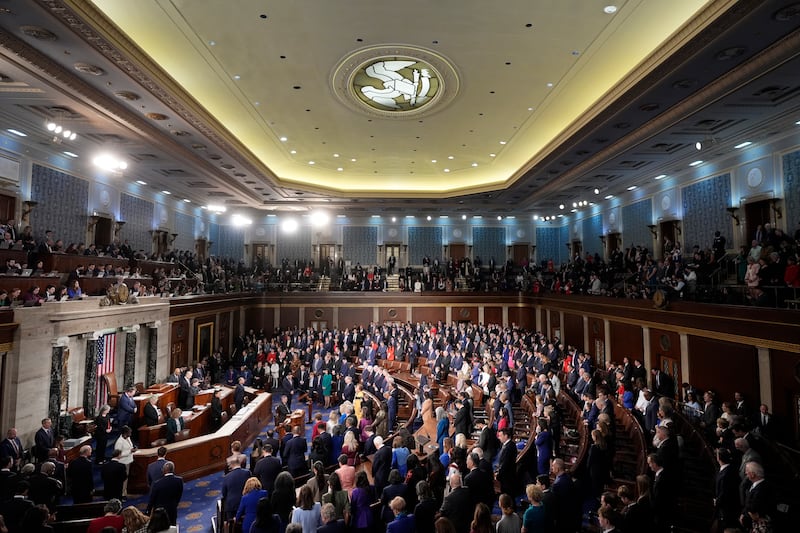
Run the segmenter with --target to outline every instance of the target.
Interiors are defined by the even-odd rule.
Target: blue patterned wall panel
[[[152,250],[152,240],[149,231],[153,229],[154,206],[153,203],[143,199],[123,193],[120,200],[120,212],[121,220],[126,222],[120,232],[120,237],[123,241],[127,239],[133,250],[144,250],[148,255]]]
[[[245,232],[244,228],[230,225],[218,225],[219,231],[219,245],[217,248],[217,254],[219,257],[230,258],[237,260],[243,259],[244,255],[244,236]]]
[[[787,221],[787,226],[789,235],[793,235],[800,220],[800,151],[796,151],[783,156],[783,171],[785,206]]]
[[[556,267],[569,260],[569,252],[565,244],[569,242],[569,230],[568,226],[553,227],[549,226],[536,228],[536,260],[538,264],[552,260]]]
[[[182,250],[194,251],[195,247],[194,245],[195,237],[194,231],[195,221],[194,216],[178,212],[175,212],[175,228],[174,233],[177,233],[178,235],[173,243],[173,249]]]
[[[507,253],[506,240],[506,228],[502,227],[473,227],[473,257],[480,257],[483,263],[488,265],[490,260],[494,258],[496,264],[501,265],[505,263]]]
[[[220,256],[219,252],[220,248],[220,225],[211,221],[208,225],[208,239],[211,243],[209,247],[209,254],[213,256]]]
[[[300,227],[294,234],[288,234],[280,232],[277,238],[276,249],[276,260],[279,264],[285,258],[292,262],[299,260],[304,263],[312,258],[312,240],[311,227]]]
[[[599,236],[603,234],[603,230],[602,215],[599,214],[589,218],[583,219],[583,239],[582,244],[584,252],[592,255],[599,254],[601,258],[604,256],[604,251]]]
[[[378,228],[375,226],[346,226],[342,228],[343,232],[342,238],[343,254],[345,261],[350,261],[351,265],[355,265],[359,263],[363,266],[376,264],[377,254]]]
[[[443,231],[443,227],[408,227],[409,264],[414,265],[421,265],[423,257],[428,256],[431,260],[442,259]]]
[[[559,240],[558,253],[558,261],[556,262],[556,266],[564,263],[570,261],[570,252],[566,245],[570,241],[569,236],[569,228],[566,224],[558,229]]]
[[[725,208],[731,205],[731,175],[727,173],[722,175],[701,181],[683,188],[682,193],[684,218],[682,226],[684,249],[690,252],[693,246],[698,245],[703,249],[710,248],[712,244],[715,230],[719,230],[726,239],[728,243],[732,243],[731,220]]]
[[[85,241],[88,213],[89,182],[49,168],[34,164],[32,169],[31,188],[31,200],[38,202],[37,208],[32,211],[30,218],[33,229],[37,238],[42,237],[46,230],[53,230],[54,238],[63,240],[65,248],[69,243],[80,243]]]
[[[653,237],[647,225],[653,224],[652,205],[652,200],[649,198],[629,205],[623,206],[622,211],[622,227],[623,249],[632,246],[643,246],[650,250],[653,248]]]

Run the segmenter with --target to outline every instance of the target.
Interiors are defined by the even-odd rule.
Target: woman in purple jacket
[[[370,486],[366,472],[363,470],[357,473],[355,481],[355,487],[351,495],[351,499],[350,503],[351,509],[351,531],[361,533],[367,532],[373,526],[373,516],[370,504],[374,502],[375,498],[373,488]]]

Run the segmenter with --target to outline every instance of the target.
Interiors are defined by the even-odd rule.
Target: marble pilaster
[[[93,336],[89,336],[86,340],[86,363],[85,370],[84,393],[83,405],[86,416],[91,418],[95,416],[95,401],[97,373],[97,341]]]
[[[135,324],[135,326],[123,328],[126,332],[124,361],[123,366],[123,390],[133,386],[135,382],[136,349],[139,326]]]
[[[146,376],[145,385],[149,386],[157,381],[157,370],[158,348],[158,328],[160,325],[160,321],[148,324],[149,336],[149,340],[146,363]]]
[[[51,369],[48,399],[48,416],[53,423],[54,430],[57,434],[60,430],[59,425],[61,406],[61,394],[63,374],[63,368],[64,344],[54,344],[51,353]]]

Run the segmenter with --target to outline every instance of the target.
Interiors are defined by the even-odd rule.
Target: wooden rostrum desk
[[[175,473],[188,481],[213,473],[224,470],[226,459],[229,455],[231,443],[237,440],[242,442],[243,448],[250,445],[272,418],[272,396],[268,393],[259,393],[253,389],[248,389],[248,393],[253,399],[235,414],[230,420],[214,433],[202,435],[166,445],[168,451],[167,458],[175,464]],[[134,451],[134,461],[131,465],[128,484],[128,490],[133,493],[146,493],[148,489],[146,475],[147,466],[157,458],[157,448],[147,448]]]

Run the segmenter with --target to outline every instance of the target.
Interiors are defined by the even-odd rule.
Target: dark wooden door
[[[4,224],[9,220],[14,219],[16,220],[15,214],[16,198],[14,197],[0,194],[0,222]]]
[[[676,243],[675,234],[675,229],[673,221],[668,221],[659,223],[659,230],[658,244],[656,252],[656,258],[664,258],[664,246],[668,238],[671,243]]]
[[[770,204],[770,200],[763,200],[745,204],[745,232],[746,237],[745,242],[748,247],[755,238],[757,229],[759,225],[763,227],[766,223],[772,223]]]
[[[530,245],[527,243],[523,244],[514,244],[512,248],[512,254],[513,260],[515,265],[521,265],[529,261],[530,255]]]
[[[454,259],[455,261],[459,261],[465,257],[466,257],[466,244],[462,243],[454,243],[449,245],[450,254],[450,258]]]

